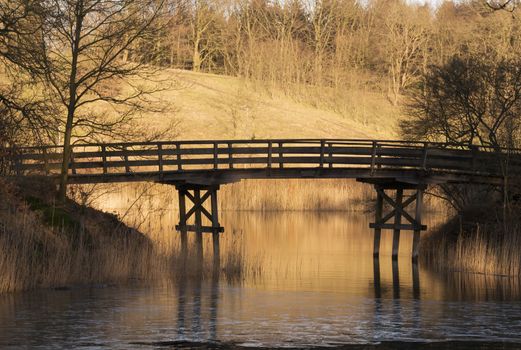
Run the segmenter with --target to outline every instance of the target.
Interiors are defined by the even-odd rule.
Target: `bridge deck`
[[[507,158],[510,171],[520,172],[521,168],[521,154],[518,150],[499,152],[487,147],[476,147],[468,148],[439,143],[363,140],[279,140],[225,140],[91,144],[74,146],[69,167],[70,183],[92,183],[148,181],[201,184],[220,184],[249,179],[272,178],[355,178],[363,180],[392,179],[403,182],[418,183],[460,182],[499,183],[504,176],[504,162]],[[61,168],[62,146],[17,148],[13,168],[16,175],[37,176],[58,176]]]

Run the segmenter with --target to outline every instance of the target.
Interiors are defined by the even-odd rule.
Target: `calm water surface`
[[[0,296],[0,348],[70,348],[74,347],[99,348],[150,348],[154,343],[180,340],[229,342],[254,346],[318,346],[389,341],[425,341],[468,340],[521,342],[521,292],[517,280],[454,273],[449,275],[436,274],[423,266],[415,267],[410,262],[411,236],[407,233],[402,233],[401,256],[398,263],[393,265],[390,258],[391,232],[383,236],[383,255],[376,265],[372,258],[372,234],[368,227],[370,218],[362,214],[335,213],[331,214],[296,213],[270,214],[246,213],[224,213],[222,221],[227,230],[222,239],[223,259],[232,245],[239,248],[248,266],[261,270],[261,274],[249,275],[241,282],[229,282],[215,277],[200,281],[170,281],[154,286],[105,287],[64,290],[48,290]],[[164,228],[166,236],[174,230]]]

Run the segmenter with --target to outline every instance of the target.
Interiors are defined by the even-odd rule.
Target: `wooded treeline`
[[[346,91],[376,92],[385,95],[394,106],[408,106],[413,98],[407,137],[498,146],[516,146],[519,138],[512,131],[521,129],[517,117],[521,111],[520,18],[515,1],[488,3],[484,0],[446,1],[437,9],[400,0],[4,0],[0,0],[0,144],[5,146],[50,143],[64,145],[60,196],[64,198],[72,142],[102,139],[129,139],[133,131],[139,139],[144,137],[144,127],[128,127],[134,117],[144,111],[164,112],[165,104],[153,104],[153,94],[168,87],[158,74],[162,67],[180,68],[242,77],[306,100],[327,101],[328,107],[340,111],[346,104]],[[166,129],[149,137],[157,139],[166,133]],[[441,93],[437,85],[440,81],[447,90]],[[450,105],[438,103],[452,97]]]
[[[516,57],[520,52],[521,22],[515,11],[496,11],[483,1],[445,1],[438,9],[398,0],[372,0],[365,2],[353,0],[288,0],[284,1],[262,0],[169,0],[164,9],[163,18],[155,37],[149,38],[146,43],[136,44],[135,50],[145,50],[153,54],[156,65],[241,76],[288,88],[293,84],[305,84],[336,89],[357,88],[362,85],[366,88],[387,93],[391,102],[396,105],[400,103],[401,95],[424,74],[430,65],[441,65],[455,56],[483,57],[490,61]]]

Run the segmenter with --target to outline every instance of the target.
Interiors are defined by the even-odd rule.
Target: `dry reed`
[[[220,194],[221,209],[227,210],[285,211],[358,211],[367,209],[367,204],[373,199],[374,195],[371,186],[350,180],[266,180],[244,181],[224,187]]]
[[[0,179],[0,292],[7,292],[38,288],[65,286],[73,284],[83,284],[123,282],[133,278],[148,278],[153,260],[152,244],[142,234],[122,224],[113,216],[88,208],[82,208],[71,203],[64,209],[42,203],[35,198],[26,199],[15,186]]]
[[[521,270],[521,225],[516,220],[505,223],[496,222],[474,223],[470,229],[459,217],[455,217],[447,223],[441,226],[430,234],[422,243],[422,252],[423,260],[430,266],[438,270],[449,270],[488,275],[507,276],[521,276]]]

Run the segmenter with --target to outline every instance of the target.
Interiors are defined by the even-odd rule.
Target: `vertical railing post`
[[[176,145],[176,152],[177,156],[178,170],[181,171],[183,169],[182,166],[181,147],[181,146],[180,142],[177,142]]]
[[[374,175],[376,168],[375,170],[376,164],[377,148],[378,144],[377,141],[373,141],[372,144],[372,148],[371,167],[371,175]]]
[[[382,147],[382,145],[377,143],[377,161],[376,169],[381,169],[382,167],[382,165],[380,161],[382,157],[381,153],[378,152]]]
[[[49,162],[47,149],[45,146],[43,149],[44,165],[44,169],[45,175],[49,175]]]
[[[213,165],[214,169],[218,169],[218,143],[216,142],[214,142],[213,147],[213,159],[214,163]]]
[[[14,162],[15,172],[17,176],[21,176],[22,175],[23,157],[23,151],[18,154],[14,154],[15,159]],[[13,152],[16,153],[16,152],[17,151]]]
[[[122,148],[124,154],[125,170],[125,171],[128,175],[130,172],[129,160],[128,153],[128,149],[126,145]]]
[[[320,145],[320,168],[322,168],[324,167],[325,157],[325,140],[321,140]]]
[[[332,143],[328,143],[329,157],[329,168],[333,168],[333,147]]]
[[[471,145],[470,148],[471,148],[472,158],[471,163],[472,161],[472,171],[474,174],[477,170],[477,158],[478,150],[477,146],[473,145]]]
[[[273,150],[272,143],[270,140],[268,143],[268,163],[267,165],[270,170],[272,167],[272,156]]]
[[[283,143],[281,142],[278,143],[279,149],[279,168],[284,168],[284,164],[283,157],[284,156],[283,151]]]
[[[74,147],[71,147],[70,158],[70,167],[73,175],[77,175],[75,174],[77,173],[75,164],[74,159]]]
[[[163,174],[164,168],[163,159],[162,144],[160,143],[157,144],[158,158],[158,165],[160,177],[161,179],[163,178]]]
[[[428,155],[428,151],[429,145],[426,141],[424,144],[423,156],[422,161],[422,170],[426,171],[427,169]]]
[[[232,143],[228,143],[228,147],[229,161],[229,168],[232,169],[234,168],[233,161],[233,152],[232,154],[233,149],[233,145]]]
[[[102,154],[103,172],[103,174],[107,174],[108,173],[107,164],[106,147],[107,146],[103,145],[101,146]]]

